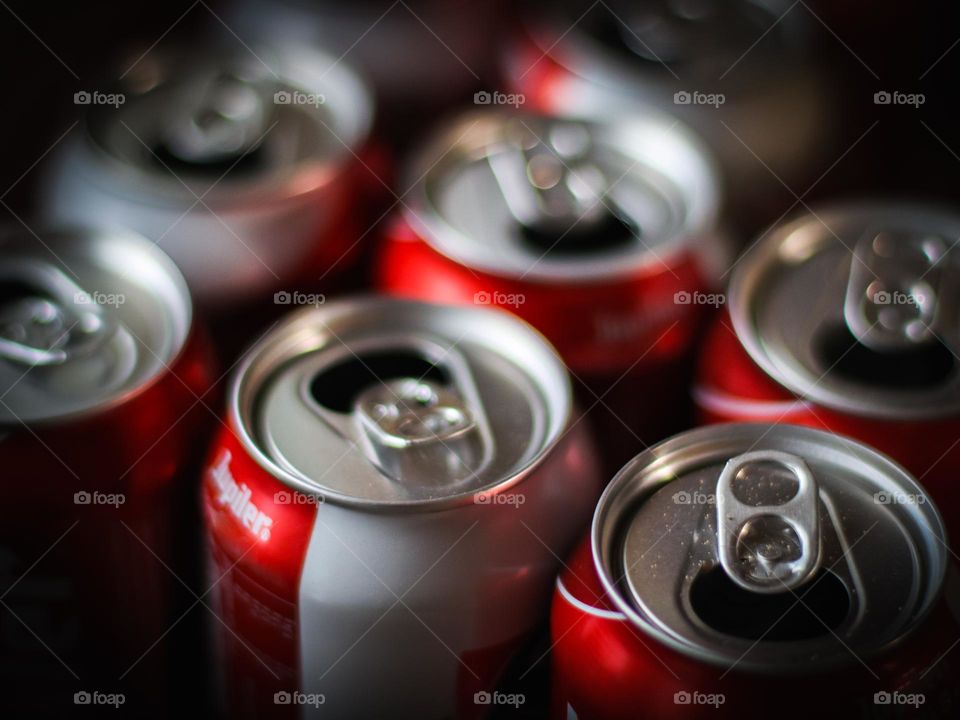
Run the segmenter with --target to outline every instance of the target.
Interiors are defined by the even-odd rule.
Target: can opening
[[[731,580],[721,567],[717,565],[699,574],[692,584],[690,595],[691,606],[698,617],[713,630],[728,635],[749,640],[761,640],[776,642],[791,642],[811,639],[825,635],[839,627],[850,612],[850,596],[843,582],[828,570],[821,570],[809,581],[792,592],[768,594],[752,593]]]
[[[261,171],[266,167],[265,153],[261,145],[233,156],[216,155],[204,160],[184,158],[165,143],[161,143],[152,149],[151,160],[161,169],[177,174],[196,175],[215,178],[228,172],[233,176],[249,176]]]
[[[557,257],[577,257],[600,253],[621,248],[630,244],[640,235],[639,229],[631,222],[610,211],[604,211],[596,220],[580,222],[580,218],[572,218],[567,222],[545,219],[540,222],[520,225],[520,235],[523,242],[531,248],[542,254]]]
[[[16,280],[0,280],[0,307],[16,304],[21,301],[33,298],[39,298],[52,300],[53,296],[37,286]]]
[[[388,350],[359,354],[332,365],[316,375],[310,383],[310,393],[314,400],[322,406],[332,411],[346,414],[352,411],[356,399],[362,391],[372,386],[401,378],[409,378],[432,381],[446,386],[451,382],[448,373],[435,363],[414,352],[401,350],[395,351]]]
[[[854,381],[898,389],[917,389],[935,387],[944,383],[956,372],[956,361],[950,350],[936,337],[913,348],[881,352],[874,350],[859,342],[845,325],[835,325],[823,329],[814,344],[822,362],[840,376]]]

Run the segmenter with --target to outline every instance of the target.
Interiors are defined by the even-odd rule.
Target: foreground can
[[[179,265],[200,305],[217,312],[245,317],[251,303],[260,308],[270,306],[273,293],[281,306],[303,301],[294,292],[335,290],[343,286],[369,224],[364,216],[371,183],[373,160],[361,160],[369,148],[374,106],[366,85],[345,64],[319,52],[293,46],[284,48],[258,47],[255,55],[244,49],[170,54],[151,52],[132,65],[108,92],[88,93],[78,101],[90,104],[80,129],[71,135],[53,161],[41,199],[48,214],[59,221],[110,223],[135,229],[161,246]]]
[[[960,705],[960,655],[950,652],[960,639],[957,577],[938,512],[908,472],[867,446],[840,436],[797,426],[737,424],[705,428],[678,435],[638,456],[615,477],[598,504],[589,541],[578,550],[557,585],[553,608],[555,717],[583,720],[625,720],[635,718],[808,718],[826,713],[832,717],[955,717]]]
[[[533,14],[508,48],[504,63],[510,88],[536,110],[579,117],[606,118],[658,109],[673,113],[701,135],[720,161],[732,205],[731,219],[743,230],[770,222],[796,199],[783,184],[799,193],[829,165],[839,131],[833,110],[835,92],[804,46],[809,14],[792,12],[788,1],[723,0],[690,4],[671,2],[591,2],[587,0],[550,4]]]
[[[216,609],[225,624],[217,630],[225,708],[231,717],[384,717],[421,719],[482,716],[489,706],[482,703],[506,663],[546,611],[558,558],[587,524],[600,482],[583,424],[573,422],[569,379],[552,349],[527,326],[504,312],[380,299],[355,299],[297,312],[246,355],[231,386],[227,429],[214,444],[203,492]]]
[[[188,533],[190,513],[182,505],[190,460],[197,461],[212,416],[202,404],[212,381],[208,344],[193,327],[191,302],[184,280],[171,261],[147,240],[126,232],[41,230],[37,236],[21,231],[0,236],[0,464],[4,480],[4,500],[0,507],[0,574],[4,606],[0,615],[0,674],[4,690],[1,705],[19,716],[66,717],[80,704],[121,704],[138,716],[161,715],[169,694],[168,656],[175,578],[188,577],[177,544]]]
[[[376,272],[379,288],[395,294],[436,301],[500,306],[519,315],[539,329],[557,348],[577,380],[582,400],[604,441],[604,455],[616,469],[647,444],[681,427],[689,407],[686,386],[692,373],[691,347],[710,296],[709,289],[726,251],[717,226],[718,182],[709,157],[694,138],[667,116],[639,116],[628,122],[606,125],[531,116],[487,112],[467,115],[439,134],[415,162],[411,176],[421,178],[408,197],[407,210],[380,252]]]
[[[960,535],[960,365],[960,321],[957,317],[960,257],[952,247],[960,233],[960,216],[928,207],[893,203],[829,207],[771,229],[738,264],[729,289],[729,317],[718,320],[705,343],[695,394],[703,422],[740,421],[788,422],[823,428],[860,439],[893,457],[922,481],[943,512],[952,537]]]

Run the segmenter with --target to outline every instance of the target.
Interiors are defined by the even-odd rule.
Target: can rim
[[[535,471],[565,438],[572,425],[570,421],[574,410],[572,385],[565,365],[550,342],[530,324],[511,314],[498,309],[475,310],[502,314],[504,320],[517,323],[529,335],[540,342],[556,362],[563,380],[560,416],[557,421],[558,431],[544,443],[528,462],[505,478],[491,485],[444,497],[387,503],[358,498],[310,485],[303,479],[279,465],[260,447],[245,417],[242,401],[246,379],[263,352],[269,349],[274,335],[288,327],[293,327],[315,313],[316,309],[307,307],[293,312],[280,324],[276,325],[245,352],[230,381],[227,402],[228,428],[258,466],[284,485],[307,495],[323,497],[325,503],[383,514],[427,511],[434,512],[474,505],[478,495],[489,496],[500,494],[517,486]],[[462,307],[371,295],[361,295],[337,300],[338,306],[354,311],[382,303],[397,304],[411,306]]]
[[[703,246],[726,237],[720,225],[720,205],[724,192],[719,163],[700,135],[682,121],[663,111],[648,109],[625,118],[604,121],[527,112],[511,113],[500,110],[485,109],[464,112],[445,125],[442,132],[421,145],[407,171],[409,199],[402,210],[405,221],[432,250],[453,262],[496,277],[533,282],[544,281],[576,285],[607,282],[620,279],[661,266],[669,266],[677,257],[687,253],[697,254]],[[646,248],[620,257],[587,264],[582,259],[566,268],[556,267],[549,269],[538,263],[524,271],[503,266],[494,261],[477,261],[476,255],[465,257],[450,246],[469,246],[470,242],[463,242],[464,234],[445,219],[427,191],[428,179],[442,167],[455,161],[457,145],[463,156],[470,157],[488,144],[481,140],[470,145],[463,137],[477,124],[495,126],[512,117],[543,121],[557,120],[579,122],[594,128],[602,127],[615,133],[640,135],[652,129],[673,136],[697,166],[694,171],[697,181],[692,191],[690,182],[682,183],[686,198],[694,194],[695,202],[687,204],[683,225],[667,240],[654,249]],[[449,237],[461,239],[456,242],[447,242],[440,239]],[[635,160],[634,169],[645,161]],[[487,135],[496,134],[489,129]]]
[[[875,212],[928,214],[960,222],[960,216],[940,205],[914,201],[883,203],[866,199],[834,203],[815,208],[816,216],[804,211],[785,222],[779,222],[763,231],[737,264],[732,274],[728,290],[728,311],[738,340],[751,359],[766,375],[798,397],[836,411],[883,420],[925,420],[949,417],[960,411],[960,396],[955,402],[920,405],[895,404],[868,398],[865,393],[840,393],[819,382],[809,383],[784,372],[766,348],[760,333],[756,328],[751,310],[751,297],[777,258],[783,240],[796,230],[814,222],[813,217],[864,215]]]
[[[657,642],[684,656],[715,667],[761,675],[798,675],[845,666],[850,662],[844,658],[816,663],[778,668],[742,657],[732,666],[724,658],[682,642],[644,618],[624,595],[610,574],[603,548],[609,534],[604,528],[619,523],[618,514],[642,501],[636,489],[630,494],[630,481],[640,468],[666,464],[674,453],[699,446],[705,453],[716,446],[723,434],[742,435],[748,439],[757,435],[774,436],[788,434],[803,437],[812,442],[823,441],[835,443],[838,438],[857,447],[858,458],[898,478],[918,493],[927,494],[910,473],[892,459],[871,447],[850,438],[821,430],[796,425],[757,423],[728,423],[698,428],[675,435],[643,451],[619,470],[600,497],[591,523],[590,536],[592,562],[607,596],[632,625]],[[931,577],[937,589],[900,635],[869,654],[875,655],[902,644],[909,636],[933,611],[943,592],[948,568],[948,560],[946,551],[939,554],[939,561],[931,570]],[[934,524],[930,528],[939,543],[948,548],[945,527],[938,508],[930,503],[926,503]],[[671,482],[674,478],[665,478],[656,484],[656,490]]]
[[[110,235],[122,237],[126,236],[132,244],[139,244],[144,252],[148,253],[176,287],[177,293],[183,303],[184,315],[184,332],[179,344],[169,358],[161,359],[159,368],[149,377],[130,389],[111,398],[107,402],[84,409],[46,418],[19,423],[28,428],[47,428],[104,415],[132,401],[159,383],[168,372],[172,373],[201,330],[196,325],[193,298],[182,272],[173,260],[156,244],[135,231],[124,227],[106,226],[94,226],[86,224],[59,223],[41,231],[61,235]],[[0,228],[0,242],[5,234],[5,228]],[[14,423],[7,428],[18,429]],[[3,436],[0,424],[0,441]],[[16,227],[7,224],[6,228]]]

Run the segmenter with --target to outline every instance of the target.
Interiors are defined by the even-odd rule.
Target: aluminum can
[[[957,574],[938,512],[914,478],[888,458],[859,442],[823,431],[788,425],[730,424],[687,431],[639,455],[614,478],[598,504],[590,536],[576,552],[558,582],[553,605],[554,717],[600,720],[635,718],[807,718],[816,713],[839,717],[954,717],[960,700],[956,682],[960,657],[951,651],[960,636]]]
[[[187,575],[179,538],[190,532],[185,497],[190,491],[189,463],[198,457],[212,418],[207,393],[213,382],[210,345],[194,324],[188,288],[174,264],[150,242],[127,231],[39,229],[36,234],[20,229],[0,235],[0,461],[6,483],[0,515],[0,584],[4,588],[0,621],[0,673],[4,689],[2,704],[16,716],[65,717],[83,709],[74,705],[121,705],[139,717],[161,716],[170,690],[170,635],[176,590]]]
[[[338,289],[362,246],[361,238],[368,225],[364,212],[375,169],[365,161],[374,109],[368,87],[346,64],[318,51],[292,45],[166,53],[154,50],[132,63],[105,93],[89,93],[78,101],[89,103],[79,131],[72,133],[49,166],[41,200],[46,214],[57,221],[107,223],[134,229],[154,241],[179,264],[199,304],[215,314],[244,315],[252,305],[257,309],[273,305],[294,304],[296,291]]]
[[[960,391],[957,298],[960,256],[952,249],[960,229],[960,217],[951,212],[919,205],[874,202],[822,208],[769,230],[738,263],[731,277],[727,315],[717,320],[705,342],[694,393],[702,422],[741,421],[787,422],[823,428],[859,439],[898,460],[923,483],[944,514],[952,537],[960,533]]]
[[[692,374],[692,349],[728,248],[717,221],[720,188],[708,154],[691,134],[667,116],[638,116],[624,123],[602,124],[496,112],[479,112],[462,117],[436,136],[412,165],[411,176],[420,179],[406,199],[406,211],[383,243],[375,271],[378,287],[389,293],[434,301],[497,306],[516,313],[536,327],[555,345],[573,374],[582,405],[589,410],[612,473],[645,446],[683,427],[689,411],[687,386]]]
[[[595,118],[659,109],[677,116],[701,135],[719,160],[728,191],[730,219],[742,231],[751,232],[771,222],[830,165],[841,129],[834,112],[836,92],[825,73],[813,62],[807,42],[809,14],[793,12],[789,2],[748,0],[701,2],[693,5],[666,1],[594,3],[579,1],[552,4],[530,13],[524,27],[506,47],[504,62],[509,91],[522,96],[528,107],[545,112]]]
[[[245,356],[231,385],[227,425],[212,449],[203,492],[215,608],[224,625],[217,630],[224,706],[230,717],[481,718],[501,670],[546,613],[558,560],[586,525],[599,490],[599,475],[584,424],[575,422],[568,376],[554,351],[529,327],[505,312],[377,298],[355,298],[296,312]]]

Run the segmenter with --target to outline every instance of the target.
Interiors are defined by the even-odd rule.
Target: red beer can
[[[230,717],[445,718],[482,716],[501,670],[546,612],[559,557],[584,529],[599,491],[599,475],[583,424],[575,422],[568,376],[556,353],[530,328],[505,312],[374,298],[345,300],[294,314],[245,355],[231,386],[227,424],[211,452],[203,493],[215,606],[224,626],[217,627],[224,706]]]
[[[960,703],[960,654],[950,652],[960,639],[957,573],[951,561],[941,517],[913,477],[889,459],[866,446],[841,436],[798,426],[736,424],[701,428],[674,437],[633,459],[609,485],[597,507],[591,533],[558,581],[553,605],[554,717],[584,720],[632,720],[636,718],[806,718],[827,713],[829,717],[955,717]]]
[[[943,512],[952,536],[960,534],[960,378],[958,371],[957,260],[952,248],[960,229],[960,216],[933,208],[899,203],[868,203],[821,209],[769,230],[738,263],[730,281],[728,315],[717,320],[705,343],[694,392],[701,419],[706,422],[739,421],[787,422],[823,428],[854,437],[885,452],[910,470],[926,487]]]
[[[149,241],[127,232],[93,230],[41,231],[38,236],[19,230],[0,237],[0,466],[6,483],[0,513],[0,673],[3,689],[0,705],[16,716],[65,717],[84,710],[73,705],[122,705],[138,717],[161,716],[169,695],[168,655],[173,597],[183,571],[177,538],[189,534],[189,513],[183,506],[190,460],[197,461],[211,418],[203,404],[212,379],[209,345],[194,327],[188,287],[172,262]]]
[[[830,163],[840,130],[834,109],[836,92],[806,46],[811,17],[806,11],[779,0],[721,0],[692,3],[577,0],[546,5],[531,13],[505,49],[503,64],[509,88],[540,112],[591,118],[607,118],[658,109],[676,116],[695,130],[718,157],[728,191],[732,222],[749,233],[770,222],[796,199],[791,191],[802,192]]]
[[[502,306],[530,322],[554,344],[575,377],[582,400],[603,440],[604,458],[616,468],[648,444],[683,426],[689,410],[686,387],[692,374],[692,348],[712,282],[726,248],[717,227],[718,182],[708,155],[688,132],[667,116],[638,116],[626,123],[604,124],[490,112],[467,115],[439,134],[414,163],[411,176],[420,178],[408,196],[405,214],[387,236],[375,270],[380,288],[390,293],[434,301]]]
[[[71,134],[51,163],[41,201],[48,216],[63,222],[109,223],[134,229],[157,243],[180,266],[199,304],[213,315],[218,350],[240,350],[251,341],[253,319],[265,322],[297,302],[308,304],[317,292],[335,292],[357,281],[353,269],[370,223],[365,216],[379,169],[370,136],[375,108],[367,87],[346,64],[316,50],[291,46],[167,53],[153,51],[139,59],[105,92],[80,92],[76,101],[88,108],[79,132]]]

